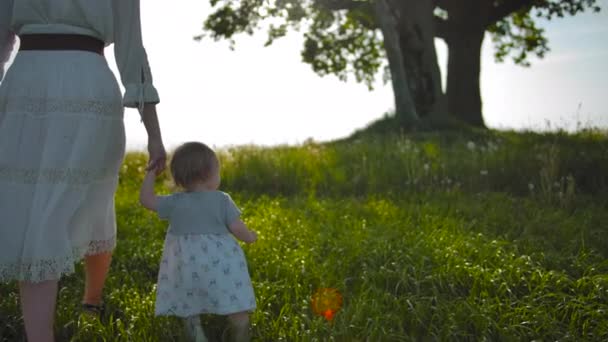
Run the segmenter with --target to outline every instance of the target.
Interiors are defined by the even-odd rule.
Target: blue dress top
[[[169,227],[168,234],[177,235],[202,234],[230,234],[229,225],[239,218],[241,213],[229,195],[221,191],[203,191],[201,192],[184,192],[160,197],[158,203],[157,212],[159,217],[169,221]]]

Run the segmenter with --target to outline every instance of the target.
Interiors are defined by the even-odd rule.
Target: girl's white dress
[[[255,309],[256,303],[253,289],[244,253],[239,244],[230,233],[227,226],[240,216],[240,212],[227,194],[219,191],[206,192],[180,193],[164,197],[159,201],[158,210],[159,217],[169,220],[169,229],[166,236],[158,277],[155,310],[155,315],[170,315],[185,317],[207,313],[225,315]]]
[[[0,0],[0,281],[18,280],[35,282],[59,278],[74,271],[74,264],[86,255],[112,251],[116,242],[116,228],[114,196],[118,181],[118,174],[125,150],[125,134],[123,122],[123,106],[135,107],[139,104],[158,102],[141,36],[138,0]],[[95,53],[83,51],[19,51],[9,68],[5,71],[21,34],[86,34],[113,45],[116,61],[125,90],[123,94],[104,57]]]

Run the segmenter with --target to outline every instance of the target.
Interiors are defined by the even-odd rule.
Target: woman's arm
[[[166,161],[166,152],[162,141],[161,132],[156,111],[156,105],[159,101],[158,93],[154,85],[146,51],[143,44],[140,13],[140,0],[113,0],[114,34],[114,50],[116,62],[125,91],[123,103],[126,107],[138,108],[140,114],[148,135],[148,150],[150,158],[147,170],[155,169],[158,174],[164,170]]]
[[[140,0],[112,0],[114,27],[114,50],[116,62],[125,91],[123,102],[126,107],[138,108],[141,115],[143,103],[158,103],[159,99],[157,91],[153,84],[152,74],[148,60],[147,54],[143,44],[140,14]]]
[[[156,169],[148,170],[144,178],[140,191],[140,203],[146,208],[153,211],[157,211],[158,203],[158,196],[156,196],[154,189],[154,185],[156,177]]]
[[[148,145],[149,161],[146,170],[155,170],[156,174],[160,174],[166,167],[166,153],[162,139],[156,109],[156,105],[151,103],[146,103],[143,108],[142,119],[148,135]]]

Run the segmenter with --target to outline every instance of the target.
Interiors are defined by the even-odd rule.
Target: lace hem
[[[117,177],[109,168],[97,169],[65,169],[61,168],[37,169],[17,169],[4,166],[0,166],[0,181],[25,184],[41,184],[39,183],[54,184],[65,183],[73,185],[84,185],[110,178]]]
[[[3,96],[0,100],[0,112],[11,113],[11,112],[31,114],[42,117],[47,114],[56,113],[64,113],[83,114],[88,113],[109,118],[114,117],[121,120],[124,109],[122,103],[115,101],[85,100],[77,99],[63,99]]]
[[[61,276],[73,273],[75,269],[73,265],[87,255],[94,255],[106,252],[112,251],[116,244],[116,236],[108,240],[91,241],[88,246],[80,247],[74,247],[71,254],[51,259],[43,260],[39,260],[29,263],[0,264],[0,281],[5,282],[13,280],[32,282],[39,282],[47,280],[56,280],[61,278]]]

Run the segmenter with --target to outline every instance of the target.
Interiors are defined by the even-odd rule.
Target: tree
[[[415,126],[420,116],[425,116],[445,114],[445,110],[440,110],[439,101],[441,94],[441,81],[440,72],[433,40],[434,36],[433,6],[431,1],[409,0],[375,0],[374,5],[374,19],[380,28],[383,39],[382,44],[387,57],[389,70],[395,96],[397,118],[406,126]],[[318,43],[309,33],[306,46],[310,47]],[[408,111],[403,109],[406,102],[409,106],[409,112],[417,114],[409,116],[405,115]],[[370,24],[375,22],[369,19]],[[338,10],[341,8],[332,8]]]
[[[261,28],[261,23],[269,19],[279,23],[269,25],[267,45],[285,35],[290,28],[298,30],[303,26],[307,29],[302,57],[320,75],[334,74],[344,81],[350,74],[370,87],[388,60],[388,68],[384,68],[385,80],[391,79],[395,94],[396,114],[406,126],[420,117],[431,116],[442,117],[446,112],[471,125],[483,127],[482,104],[479,85],[481,49],[485,34],[489,32],[496,49],[495,56],[499,62],[510,56],[518,65],[529,66],[528,56],[532,54],[542,57],[549,51],[547,38],[534,20],[534,16],[550,19],[579,13],[588,9],[599,11],[596,0],[335,0],[210,0],[213,6],[221,5],[205,22],[204,28],[214,39],[232,39],[236,33],[245,32],[251,34]],[[444,104],[434,42],[434,36],[444,39],[449,50],[446,91],[447,109]]]
[[[401,47],[399,31],[399,22],[393,12],[392,4],[387,0],[377,0],[375,8],[376,18],[383,35],[385,52],[387,57],[390,70],[394,96],[395,100],[395,110],[402,123],[412,125],[418,120],[418,111],[416,107],[414,99],[410,90],[411,79],[408,80],[408,72],[406,68],[404,51]],[[308,43],[309,45],[313,42],[309,39]]]
[[[396,117],[403,126],[414,126],[421,115],[425,116],[432,112],[438,112],[436,103],[441,94],[440,73],[433,41],[434,27],[431,2],[414,0],[384,0],[372,1],[350,0],[277,0],[273,1],[253,0],[236,1],[232,0],[223,0],[218,9],[206,19],[204,29],[215,39],[228,39],[234,44],[234,34],[244,32],[251,34],[261,28],[261,23],[268,19],[276,22],[268,27],[268,46],[276,39],[285,35],[289,28],[299,30],[304,25],[307,29],[302,57],[320,75],[334,74],[344,81],[351,72],[359,82],[364,82],[371,88],[376,75],[388,59],[388,69],[395,96]],[[221,1],[210,0],[213,7]],[[425,29],[416,28],[424,24]],[[411,12],[414,7],[419,12]],[[203,35],[194,38],[202,39]]]
[[[541,58],[550,50],[544,32],[534,20],[534,16],[550,19],[568,14],[574,15],[587,9],[600,10],[595,0],[504,0],[498,1],[476,0],[437,0],[436,28],[437,36],[444,39],[448,48],[447,86],[446,91],[449,112],[461,120],[476,126],[484,126],[480,88],[480,57],[482,45],[486,31],[490,33],[496,50],[495,55],[497,60],[502,61],[510,55],[516,64],[529,66],[528,55],[533,54]]]

